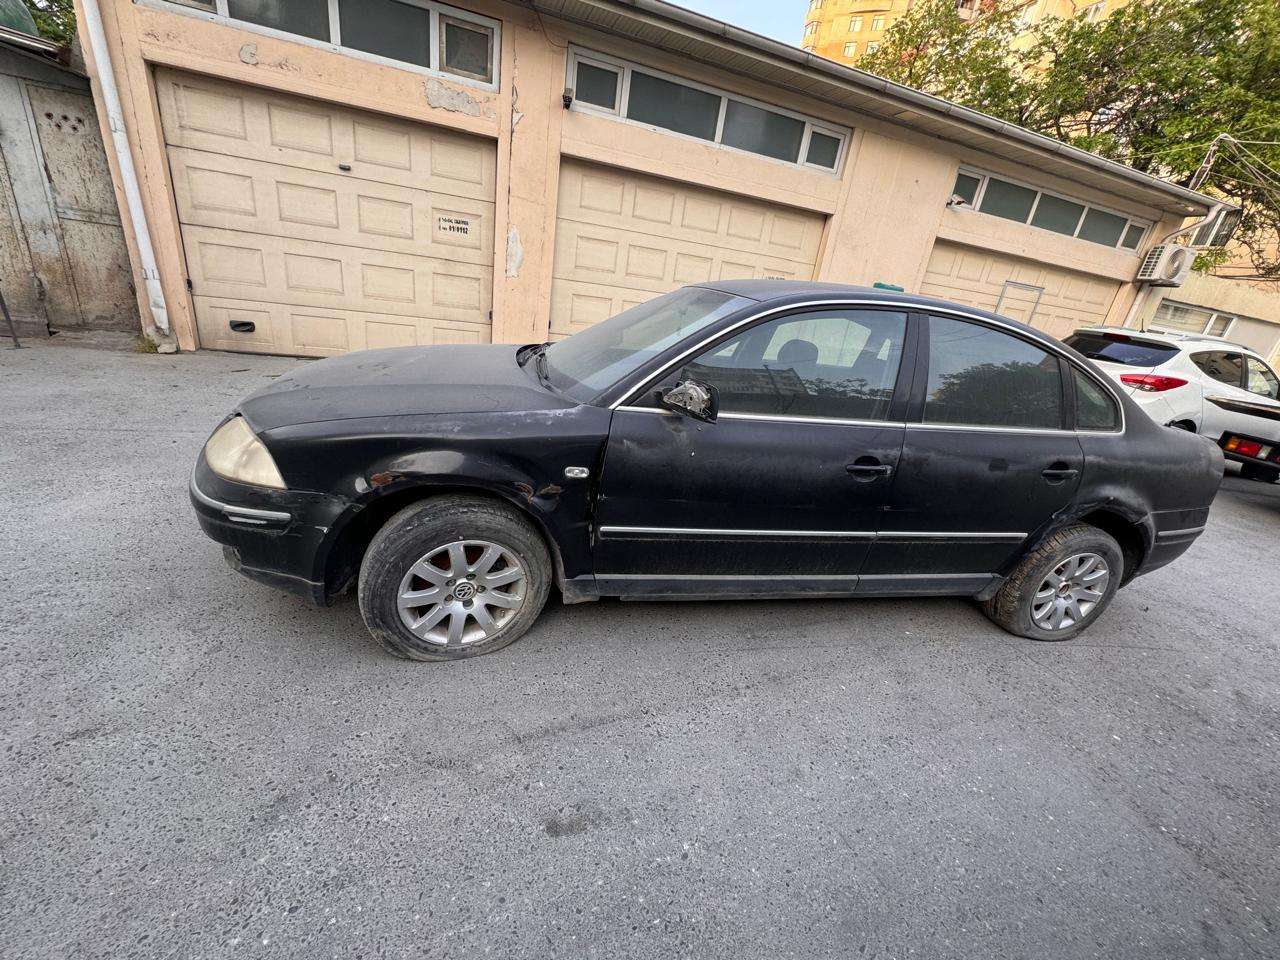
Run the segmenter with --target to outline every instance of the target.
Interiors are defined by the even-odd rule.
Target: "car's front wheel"
[[[1123,576],[1124,566],[1123,554],[1115,539],[1101,529],[1085,524],[1077,524],[1055,533],[1024,559],[993,598],[982,602],[983,609],[989,618],[1009,632],[1035,640],[1051,641],[1071,639],[1096,621],[1111,602]]]
[[[541,536],[519,512],[498,502],[475,497],[451,495],[428,499],[400,511],[375,535],[365,555],[360,572],[358,592],[361,613],[372,635],[390,652],[409,659],[431,661],[460,659],[493,652],[515,641],[533,624],[545,603],[552,578],[551,561]]]

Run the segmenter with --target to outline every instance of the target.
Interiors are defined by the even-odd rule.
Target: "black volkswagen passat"
[[[421,660],[455,659],[494,651],[519,638],[537,617],[553,584],[569,603],[612,597],[651,599],[954,595],[972,597],[1005,630],[1038,640],[1067,639],[1097,620],[1122,585],[1179,557],[1203,530],[1224,469],[1222,453],[1200,437],[1157,425],[1082,356],[1042,332],[998,316],[927,298],[828,284],[745,281],[683,288],[553,344],[424,347],[361,352],[305,365],[246,400],[212,435],[195,467],[190,492],[202,526],[240,573],[325,603],[354,584],[369,631],[392,653]]]

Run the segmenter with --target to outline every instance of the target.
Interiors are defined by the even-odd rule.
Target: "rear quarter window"
[[[1073,368],[1075,382],[1077,429],[1088,431],[1117,431],[1121,423],[1119,410],[1114,400],[1102,387],[1082,372]]]
[[[1230,386],[1241,387],[1244,382],[1244,355],[1222,351],[1212,351],[1193,354],[1191,359],[1199,369],[1214,380]]]
[[[1178,348],[1156,342],[1109,336],[1103,334],[1075,333],[1063,341],[1089,359],[1138,367],[1153,367],[1165,363],[1178,354]]]

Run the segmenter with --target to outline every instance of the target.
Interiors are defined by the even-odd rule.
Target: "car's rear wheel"
[[[411,506],[393,516],[372,540],[361,566],[358,591],[361,613],[372,635],[391,653],[414,660],[433,661],[461,659],[493,652],[515,641],[531,626],[545,604],[552,577],[551,561],[541,535],[513,508],[481,498],[451,495],[433,498]]]
[[[1101,529],[1085,524],[1076,524],[1054,534],[1024,559],[994,597],[983,602],[983,609],[989,618],[1011,633],[1032,639],[1046,641],[1067,640],[1077,635],[1098,619],[1113,599],[1124,573],[1123,553],[1114,538]]]
[[[1270,483],[1274,483],[1280,480],[1280,469],[1263,466],[1256,464],[1246,463],[1241,465],[1241,476],[1247,479]]]

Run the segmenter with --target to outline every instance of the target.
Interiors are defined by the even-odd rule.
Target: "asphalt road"
[[[527,637],[499,654],[453,665],[414,665],[387,658],[368,639],[352,602],[324,612],[233,575],[198,530],[186,497],[188,470],[208,431],[236,400],[294,362],[214,353],[161,357],[53,346],[12,353],[0,348],[0,955],[9,958],[435,957],[560,958],[1195,958],[1280,956],[1280,489],[1228,478],[1208,531],[1185,558],[1123,590],[1105,619],[1078,642],[1044,645],[1005,636],[967,602],[943,600],[552,606]]]

